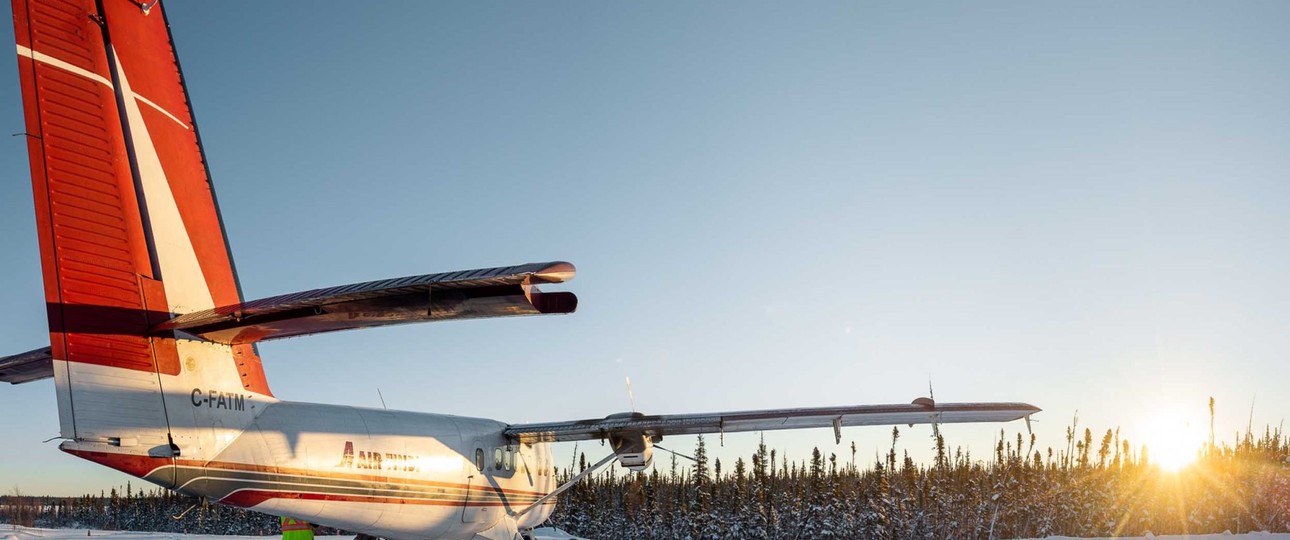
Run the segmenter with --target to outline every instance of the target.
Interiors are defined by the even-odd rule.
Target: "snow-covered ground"
[[[123,531],[108,531],[77,529],[49,529],[18,527],[7,525],[0,525],[0,540],[75,540],[99,538],[110,540],[264,540],[275,537],[251,536],[225,536]],[[1290,540],[1290,533],[1270,533],[1257,532],[1237,535],[1228,533],[1220,534],[1173,536],[1149,536],[1144,538],[1179,540]],[[535,531],[540,540],[581,540],[556,529],[543,528]],[[352,540],[353,536],[318,536],[315,540]],[[1145,537],[1122,537],[1116,540],[1126,540],[1141,539]],[[1047,540],[1066,540],[1072,537],[1055,537]],[[1102,539],[1079,539],[1083,540],[1104,540]]]
[[[1290,532],[1247,532],[1243,535],[1234,535],[1229,532],[1218,535],[1175,535],[1153,536],[1121,536],[1114,539],[1107,539],[1107,537],[1094,537],[1094,539],[1085,539],[1085,537],[1067,536],[1049,536],[1046,540],[1123,540],[1146,539],[1175,540],[1290,540]]]
[[[1243,535],[1234,535],[1229,532],[1218,535],[1175,535],[1153,536],[1121,536],[1114,540],[1154,539],[1167,540],[1290,540],[1290,532],[1249,532]],[[1113,540],[1106,537],[1095,537],[1095,539],[1085,539],[1085,537],[1067,536],[1049,536],[1046,540]]]
[[[225,536],[125,531],[112,531],[77,529],[50,529],[19,527],[0,523],[0,540],[93,540],[97,538],[105,540],[262,540],[279,538],[275,536]],[[534,531],[540,540],[585,540],[556,529],[548,528],[539,528]],[[353,540],[354,536],[317,536],[314,540]]]

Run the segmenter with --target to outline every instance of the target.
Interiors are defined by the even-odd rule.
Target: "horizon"
[[[946,463],[998,465],[1007,463],[1006,456],[1016,453],[1025,456],[1028,464],[1037,454],[1044,464],[1075,468],[1081,456],[1092,461],[1104,436],[1110,431],[1116,444],[1107,447],[1123,467],[1136,466],[1153,468],[1163,477],[1207,477],[1205,457],[1212,456],[1223,458],[1234,454],[1246,444],[1258,444],[1275,441],[1290,443],[1282,428],[1268,424],[1259,429],[1251,425],[1251,431],[1238,430],[1230,441],[1215,433],[1215,443],[1211,448],[1207,440],[1195,448],[1195,453],[1184,462],[1173,464],[1161,461],[1147,443],[1138,443],[1131,435],[1112,428],[1095,429],[1091,426],[1076,427],[1067,448],[1036,445],[1031,449],[1029,434],[1023,430],[1007,432],[1001,441],[996,433],[995,443],[1002,442],[1005,461],[995,459],[999,448],[992,447],[975,456],[969,448],[944,437]],[[804,456],[791,456],[768,444],[765,449],[774,460],[768,468],[781,473],[806,471],[817,450],[824,461],[834,458],[843,471],[865,474],[889,467],[887,463],[893,454],[897,457],[897,469],[904,468],[903,457],[909,454],[908,432],[915,430],[907,425],[883,426],[901,430],[897,441],[892,441],[891,430],[886,431],[888,447],[867,459],[858,452],[851,454],[853,439],[844,438],[843,443],[812,446]],[[693,444],[689,447],[671,446],[680,450],[664,450],[656,447],[654,464],[640,474],[648,475],[656,471],[666,477],[674,460],[683,478],[697,467],[694,456],[701,438],[707,452],[706,467],[713,479],[735,479],[736,460],[742,460],[747,468],[759,445],[740,445],[744,452],[712,455],[722,448],[719,435],[675,436]],[[141,496],[147,493],[171,491],[139,478],[121,474],[122,483],[99,487],[100,497],[113,493],[123,496],[130,491]],[[580,449],[567,452],[568,461],[554,463],[557,475],[573,475],[583,467],[589,467],[599,455]],[[95,495],[91,492],[71,494],[50,494],[26,492],[16,486],[9,491],[0,493],[0,498],[25,497],[75,498]],[[603,479],[639,473],[607,467],[592,475]],[[912,463],[921,471],[930,471],[936,467],[934,451],[929,459],[913,459]],[[760,437],[761,432],[725,434],[725,436]],[[1077,447],[1086,434],[1091,437],[1092,445]],[[1025,450],[1015,445],[1018,436],[1022,437]],[[933,433],[922,433],[935,445]],[[1108,459],[1103,465],[1112,467]],[[941,424],[942,431],[949,424]]]
[[[1265,535],[1290,530],[1290,521],[1282,512],[1287,477],[1283,470],[1290,441],[1279,434],[1245,439],[1223,449],[1207,448],[1204,457],[1182,471],[1167,471],[1129,454],[1109,433],[1098,445],[1091,436],[1068,456],[1029,454],[1022,441],[996,450],[996,459],[985,465],[955,452],[939,453],[935,465],[919,466],[892,447],[884,462],[862,467],[815,451],[809,462],[788,464],[776,459],[776,450],[759,447],[751,459],[722,467],[697,446],[693,452],[695,462],[680,466],[674,457],[668,467],[640,473],[618,474],[611,468],[560,496],[564,501],[548,523],[593,539],[632,536],[670,538],[697,530],[709,536],[776,538],[804,532],[845,537],[895,533],[902,536],[1020,538],[1154,537],[1195,536],[1199,533]],[[0,497],[0,516],[17,525],[217,534],[272,534],[278,527],[274,517],[237,507],[202,505],[194,515],[191,499],[161,488],[124,488],[95,496],[54,500],[34,496]],[[567,479],[588,464],[582,459],[555,475]]]
[[[1085,426],[1198,445],[1197,428],[1208,437],[1208,398],[1217,398],[1217,433],[1280,423],[1286,414],[1290,315],[1288,182],[1290,114],[1289,6],[1275,2],[1242,4],[1240,10],[1204,4],[1040,5],[1017,3],[984,7],[825,3],[812,10],[773,4],[528,5],[326,5],[324,10],[272,4],[232,11],[220,5],[166,5],[246,300],[380,278],[551,260],[572,261],[580,276],[556,288],[578,293],[580,311],[569,316],[402,326],[262,344],[271,389],[282,399],[380,407],[438,412],[522,422],[601,417],[632,408],[623,379],[630,376],[640,411],[657,414],[911,401],[934,388],[936,401],[1021,401],[1041,407],[1034,426],[1042,447],[1060,447],[1072,415]],[[0,244],[4,251],[0,357],[48,345],[25,140],[12,136],[0,148]],[[40,443],[59,432],[53,387],[48,381],[1,388],[0,487],[75,495],[129,478]],[[22,132],[22,112],[14,56],[0,55],[0,122]],[[941,426],[947,437],[988,456],[999,431],[1025,431],[1015,424]],[[834,445],[831,431],[766,433],[766,443],[798,457]],[[840,448],[885,451],[888,428],[847,428]],[[903,446],[926,462],[930,427],[901,428]],[[758,435],[731,433],[713,457],[746,455]],[[557,463],[570,458],[573,444],[560,444]]]

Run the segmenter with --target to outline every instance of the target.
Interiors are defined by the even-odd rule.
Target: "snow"
[[[1113,540],[1150,539],[1161,540],[1169,539],[1174,540],[1290,540],[1290,533],[1278,533],[1256,532],[1241,534],[1233,534],[1228,532],[1217,534],[1185,535],[1174,535],[1156,536],[1150,535],[1143,537],[1118,537]],[[1082,538],[1059,536],[1052,536],[1044,540],[1112,540],[1111,538]]]
[[[0,524],[0,540],[80,540],[86,538],[105,538],[111,540],[263,540],[275,538],[277,536],[233,536],[125,531],[112,531],[77,529],[49,529],[21,527]],[[1290,533],[1277,533],[1257,532],[1242,534],[1233,534],[1226,532],[1221,534],[1152,536],[1140,537],[1120,537],[1115,540],[1151,539],[1164,540],[1290,540]],[[534,531],[539,540],[587,540],[553,528],[539,528]],[[318,536],[315,540],[353,540],[353,536]],[[1077,540],[1072,537],[1052,536],[1045,540]],[[1108,538],[1081,538],[1080,540],[1112,540]]]
[[[77,529],[51,529],[22,527],[4,524],[0,524],[0,540],[85,540],[88,535],[89,540],[99,539],[116,540],[262,540],[278,538],[278,536],[264,536],[208,535],[127,531],[113,531]],[[546,527],[534,530],[539,540],[587,540],[572,535],[558,529]],[[314,540],[353,540],[354,536],[316,536]],[[1286,535],[1286,540],[1290,540],[1290,535]]]
[[[4,524],[0,529],[0,540],[76,540],[101,538],[115,540],[263,540],[273,537],[255,536],[226,536],[128,531],[113,531],[78,529],[53,529],[20,527]],[[314,540],[353,540],[353,536],[317,536]]]
[[[534,529],[535,537],[542,540],[588,540],[581,537],[578,537],[556,528],[548,527],[542,527]]]

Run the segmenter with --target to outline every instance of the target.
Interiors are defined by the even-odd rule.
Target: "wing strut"
[[[583,479],[617,458],[617,453],[612,453],[601,460],[572,478],[551,492],[540,498],[530,505],[519,511],[511,513],[511,516],[518,517],[545,503],[545,502],[570,488]]]

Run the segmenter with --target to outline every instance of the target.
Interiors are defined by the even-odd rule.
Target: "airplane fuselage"
[[[554,498],[520,516],[513,516],[556,487],[550,445],[509,443],[501,433],[507,424],[487,419],[297,402],[277,401],[258,405],[264,409],[247,428],[236,433],[217,433],[213,440],[232,440],[211,459],[185,459],[183,447],[170,464],[143,470],[106,444],[67,441],[62,449],[181,492],[214,501],[392,539],[467,538],[500,526],[498,537],[513,537],[513,530],[539,526],[554,508]],[[237,402],[226,398],[224,404],[194,390],[188,397],[199,408],[237,410]]]

